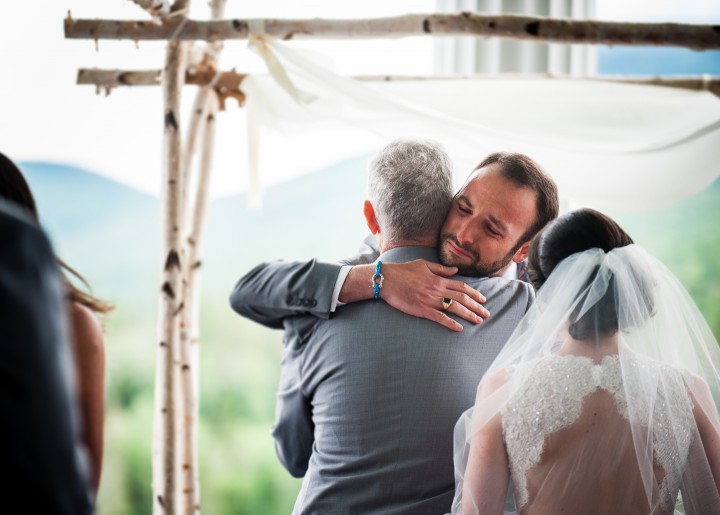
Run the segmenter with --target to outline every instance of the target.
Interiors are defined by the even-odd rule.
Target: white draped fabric
[[[603,209],[650,210],[678,201],[703,189],[720,173],[720,100],[710,93],[651,86],[622,84],[588,80],[502,78],[481,80],[427,80],[384,82],[361,82],[338,75],[309,55],[262,35],[251,38],[251,45],[266,61],[271,75],[247,77],[242,86],[246,94],[251,148],[257,147],[264,130],[280,130],[288,137],[305,133],[314,125],[333,121],[350,128],[367,130],[389,140],[396,137],[422,137],[435,139],[447,147],[456,163],[456,185],[460,185],[470,171],[486,154],[499,150],[525,152],[544,166],[557,181],[562,199]],[[265,174],[257,160],[258,152],[251,151],[250,173],[256,177]],[[307,152],[323,152],[322,140]]]

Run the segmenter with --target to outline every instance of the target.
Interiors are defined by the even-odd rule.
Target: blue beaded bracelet
[[[372,277],[371,282],[371,288],[373,288],[374,294],[374,301],[379,299],[380,290],[383,285],[384,277],[381,273],[381,269],[382,261],[377,261],[375,273]]]

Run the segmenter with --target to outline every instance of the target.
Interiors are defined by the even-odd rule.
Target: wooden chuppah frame
[[[164,255],[155,400],[155,425],[153,445],[153,513],[192,515],[200,511],[197,465],[197,365],[194,356],[197,351],[197,311],[201,240],[211,166],[215,116],[227,97],[234,97],[242,104],[244,97],[240,87],[244,74],[217,71],[217,58],[223,39],[246,39],[250,34],[251,20],[222,20],[226,0],[211,0],[211,21],[196,21],[187,19],[189,0],[132,0],[150,14],[153,21],[74,20],[69,14],[65,21],[65,34],[67,38],[92,39],[167,40],[165,66],[163,71],[81,70],[77,82],[111,90],[115,86],[162,85],[164,111],[163,170]],[[508,37],[532,41],[584,44],[679,46],[697,49],[720,49],[720,25],[652,24],[565,20],[512,15],[490,16],[473,13],[424,14],[366,20],[264,20],[265,34],[283,39],[389,38],[419,35],[439,35]],[[618,79],[623,82],[644,82],[720,92],[720,78]],[[181,91],[184,84],[199,84],[184,143],[180,114]],[[189,62],[189,44],[196,39],[208,41],[200,62]],[[200,145],[199,174],[194,192],[190,192],[192,164],[199,139]],[[434,77],[416,78],[379,76],[360,78],[364,80],[415,80]]]
[[[348,20],[320,19],[286,20],[263,20],[264,30],[267,35],[283,40],[320,38],[334,39],[393,38],[412,36],[472,36],[505,37],[534,41],[616,45],[679,46],[702,50],[720,48],[720,26],[670,23],[635,23],[558,19],[528,16],[504,15],[488,15],[464,12],[456,14],[412,14],[398,17]],[[168,20],[160,25],[139,21],[73,19],[69,17],[65,21],[65,35],[69,38],[93,39],[164,40],[171,39],[184,41],[195,40],[217,41],[232,39],[248,39],[252,20],[239,19],[204,21],[182,20]]]
[[[496,79],[535,79],[589,80],[644,85],[653,85],[700,91],[707,90],[720,98],[720,76],[700,76],[636,77],[626,76],[579,77],[547,73],[541,74],[508,74],[494,75],[434,75],[428,76],[362,75],[351,78],[364,82],[393,82],[435,80],[460,81],[484,81]],[[77,85],[95,85],[97,93],[104,92],[108,95],[114,88],[133,86],[157,86],[161,84],[162,70],[157,70],[82,69],[78,70]],[[196,66],[186,72],[185,83],[190,85],[205,86],[212,84],[216,91],[222,98],[233,97],[242,105],[246,98],[240,86],[248,74],[231,71],[220,72],[212,68],[201,66]]]

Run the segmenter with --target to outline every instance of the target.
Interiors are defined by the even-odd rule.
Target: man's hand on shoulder
[[[457,268],[449,267],[423,260],[416,260],[405,263],[382,263],[382,273],[385,279],[380,294],[380,298],[396,309],[410,315],[431,320],[454,331],[462,331],[462,325],[448,316],[447,313],[452,313],[472,323],[482,323],[483,319],[490,316],[489,311],[481,305],[487,300],[482,294],[464,282],[447,278],[457,273]],[[372,299],[371,277],[375,274],[375,264],[356,266],[352,268],[340,292],[339,300],[344,303]],[[452,299],[452,303],[447,310],[443,310],[443,299]]]

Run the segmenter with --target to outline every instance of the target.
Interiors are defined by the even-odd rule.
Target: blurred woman
[[[70,339],[76,367],[76,379],[83,437],[88,451],[91,470],[91,486],[96,496],[99,486],[102,465],[104,416],[104,387],[105,357],[103,331],[97,316],[109,312],[113,306],[77,288],[69,278],[74,277],[90,289],[83,277],[60,259],[56,258],[62,273],[62,277],[66,292],[68,320],[71,333]],[[0,152],[0,198],[20,207],[35,220],[39,222],[38,212],[30,188],[17,166]]]

